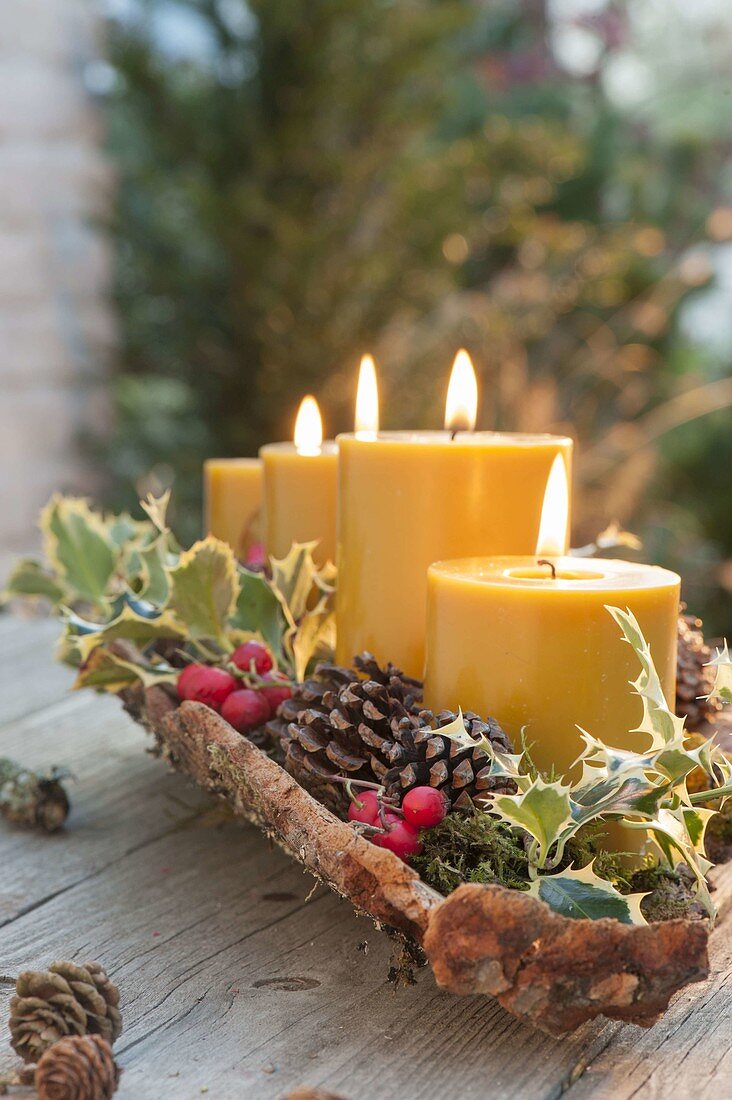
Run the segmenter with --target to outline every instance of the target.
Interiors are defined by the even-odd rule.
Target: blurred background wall
[[[34,526],[38,510],[54,490],[67,487],[90,491],[96,483],[91,464],[80,452],[81,431],[99,424],[105,402],[103,388],[113,320],[108,302],[112,247],[93,221],[103,207],[110,174],[100,147],[103,131],[84,84],[84,75],[96,54],[95,35],[99,14],[94,4],[76,0],[14,0],[3,4],[0,16],[0,394],[0,566],[4,573],[13,554],[29,548],[35,539]]]
[[[0,537],[15,546],[27,536],[31,510],[50,484],[85,485],[92,470],[108,503],[132,505],[138,493],[174,482],[176,523],[184,538],[198,533],[201,460],[208,454],[251,454],[264,441],[289,437],[298,398],[309,389],[322,401],[331,435],[350,426],[357,362],[366,349],[377,355],[383,378],[385,427],[440,424],[448,366],[457,345],[469,347],[481,377],[481,427],[572,432],[578,443],[574,543],[588,541],[613,518],[642,535],[646,556],[683,572],[686,598],[720,632],[732,619],[732,168],[732,8],[721,0],[429,0],[31,0],[12,0],[14,9],[52,12],[51,46],[34,45],[30,29],[3,30],[2,62],[19,71],[30,53],[40,80],[66,81],[64,95],[40,96],[32,78],[11,86],[39,104],[37,120],[0,129],[49,159],[68,140],[86,166],[73,187],[73,212],[58,213],[63,191],[46,172],[34,195],[22,182],[0,203],[0,220],[22,203],[50,261],[27,281],[28,292],[49,294],[58,345],[2,357],[29,392],[53,386],[59,401],[35,420],[43,441],[22,451],[40,469],[47,448],[58,468],[10,507]],[[100,152],[95,150],[90,96],[104,124],[104,153],[117,181],[101,232],[95,227]],[[83,414],[81,378],[101,377],[111,416]],[[104,355],[96,338],[107,335],[105,251],[113,257],[114,349]],[[0,289],[0,317],[16,317],[21,266]],[[60,103],[68,103],[64,127],[45,132]],[[104,57],[94,55],[93,19],[104,29]]]

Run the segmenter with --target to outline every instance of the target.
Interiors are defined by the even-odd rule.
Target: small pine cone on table
[[[384,785],[389,796],[398,800],[415,785],[429,784],[441,790],[453,806],[469,805],[469,800],[489,791],[513,789],[507,781],[489,777],[490,761],[484,750],[459,747],[438,732],[457,717],[456,712],[444,711],[436,715],[422,707],[422,684],[390,664],[382,668],[369,653],[355,659],[355,670],[324,664],[317,667],[315,677],[300,685],[278,710],[277,718],[267,726],[269,735],[279,740],[286,770],[338,815],[345,816],[349,800],[342,784],[332,781],[333,774]],[[481,720],[476,714],[464,714],[467,729],[474,737],[485,736],[502,752],[513,751],[506,735],[494,719]]]
[[[109,1042],[98,1035],[86,1035],[69,1037],[58,1041],[43,1054],[36,1069],[35,1084],[39,1100],[110,1100],[118,1087],[120,1071],[114,1060]]]
[[[682,612],[678,620],[677,682],[676,691],[676,714],[685,717],[688,731],[694,731],[708,723],[713,723],[721,706],[715,701],[706,699],[714,684],[714,668],[705,667],[714,655],[701,630],[702,621],[694,616]]]
[[[16,994],[10,1001],[10,1019],[11,1045],[26,1062],[37,1062],[45,1050],[62,1038],[75,1035],[98,1034],[113,1044],[123,1029],[119,1008],[119,992],[99,963],[91,962],[80,966],[68,961],[52,963],[47,971],[27,971],[20,974],[16,983]]]

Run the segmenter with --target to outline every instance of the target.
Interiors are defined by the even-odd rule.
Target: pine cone
[[[267,726],[269,735],[280,739],[286,769],[321,801],[343,816],[349,801],[343,785],[330,781],[334,774],[385,784],[388,794],[399,799],[414,785],[429,784],[441,790],[453,806],[467,804],[468,799],[490,790],[507,789],[505,782],[487,777],[489,757],[479,749],[460,749],[438,732],[457,717],[455,712],[444,711],[437,715],[421,707],[422,685],[390,664],[382,669],[369,653],[355,659],[356,671],[327,664],[317,666],[316,678],[306,681],[279,708],[277,718]],[[493,718],[483,722],[476,714],[464,714],[468,731],[476,737],[485,734],[501,751],[511,751],[510,741]]]
[[[35,1062],[53,1044],[66,1036],[98,1034],[113,1044],[122,1030],[118,991],[99,963],[93,962],[79,966],[66,960],[52,964],[47,971],[27,971],[20,974],[16,983],[16,994],[10,1002],[11,1045],[26,1062]]]
[[[710,693],[714,680],[714,670],[704,666],[715,656],[705,641],[701,628],[702,624],[701,620],[691,615],[683,613],[678,618],[678,645],[676,701],[676,713],[687,718],[687,728],[691,731],[697,730],[707,722],[713,722],[720,708],[716,701],[710,701],[703,697]]]
[[[36,1069],[35,1084],[39,1100],[110,1100],[118,1087],[120,1071],[114,1060],[109,1042],[98,1035],[68,1037],[58,1041],[43,1054]]]
[[[7,758],[0,758],[0,813],[7,821],[26,827],[36,827],[50,833],[62,828],[68,815],[70,806],[68,797],[60,781],[65,774],[62,770],[53,768],[48,775],[37,774]]]

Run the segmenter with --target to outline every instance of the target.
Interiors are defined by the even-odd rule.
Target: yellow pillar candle
[[[642,705],[629,686],[639,673],[636,658],[607,610],[608,604],[631,609],[649,643],[668,703],[673,706],[675,695],[676,649],[680,578],[674,573],[653,566],[603,559],[590,560],[562,556],[568,521],[568,480],[562,462],[556,461],[548,479],[534,556],[478,558],[433,563],[428,570],[427,653],[424,700],[433,709],[457,707],[495,716],[518,745],[522,730],[532,745],[532,756],[540,768],[565,773],[583,749],[578,726],[612,746],[628,749],[646,749],[643,736],[635,732],[642,718]]]
[[[358,432],[339,436],[339,509],[337,623],[337,656],[340,664],[350,664],[355,654],[365,649],[418,677],[423,673],[426,611],[427,567],[435,560],[475,554],[529,553],[534,548],[548,473],[558,453],[570,467],[573,441],[565,437],[465,431],[475,423],[477,391],[474,373],[466,352],[457,355],[447,399],[445,432],[378,432],[357,413]]]
[[[251,547],[262,540],[263,467],[260,460],[255,458],[237,459],[225,459],[213,458],[204,463],[204,524],[206,532],[228,543],[240,559],[244,559]]]
[[[268,555],[280,558],[285,556],[294,542],[318,541],[314,558],[321,564],[335,560],[336,544],[336,515],[338,448],[333,441],[322,441],[322,422],[315,398],[306,397],[301,404],[295,427],[294,442],[269,444],[259,450],[264,466],[265,521],[265,547]]]
[[[621,561],[564,557],[554,560],[555,580],[549,566],[537,566],[535,557],[471,558],[432,564],[428,573],[427,653],[425,681],[425,704],[435,710],[457,706],[496,718],[517,745],[523,728],[533,757],[540,769],[566,772],[583,748],[577,725],[612,746],[634,750],[647,748],[647,737],[633,732],[641,721],[643,706],[628,684],[639,675],[638,662],[605,605],[627,608],[635,615],[649,644],[668,703],[674,704],[680,577],[665,569]]]

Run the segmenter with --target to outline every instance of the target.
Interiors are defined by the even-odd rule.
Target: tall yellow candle
[[[335,442],[322,440],[322,422],[315,398],[306,397],[301,404],[295,427],[294,442],[269,444],[259,450],[264,466],[265,521],[265,547],[268,555],[280,558],[285,556],[294,542],[318,541],[314,558],[321,564],[335,560],[336,546],[336,511],[338,451]]]
[[[339,437],[339,533],[338,537],[337,654],[340,664],[350,664],[354,655],[365,649],[417,676],[423,675],[428,565],[436,560],[478,554],[530,553],[534,548],[546,482],[554,457],[560,453],[569,467],[573,447],[569,438],[547,435],[516,435],[487,432],[379,432],[362,431]],[[457,403],[451,411],[451,424],[471,426],[464,407]]]
[[[623,561],[564,557],[557,553],[561,540],[551,522],[566,525],[566,477],[557,463],[550,482],[535,556],[476,558],[432,563],[428,572],[427,651],[425,686],[425,704],[434,709],[457,706],[496,718],[518,745],[522,729],[532,746],[532,756],[540,769],[566,772],[583,748],[577,725],[610,745],[628,749],[647,748],[645,737],[633,732],[642,720],[642,705],[629,686],[639,673],[637,661],[607,610],[607,604],[631,609],[649,643],[667,700],[673,705],[675,694],[676,648],[680,577],[665,569]]]
[[[204,524],[206,532],[228,543],[240,559],[244,559],[253,545],[262,539],[263,468],[260,460],[255,458],[235,459],[225,459],[213,458],[204,463]]]

